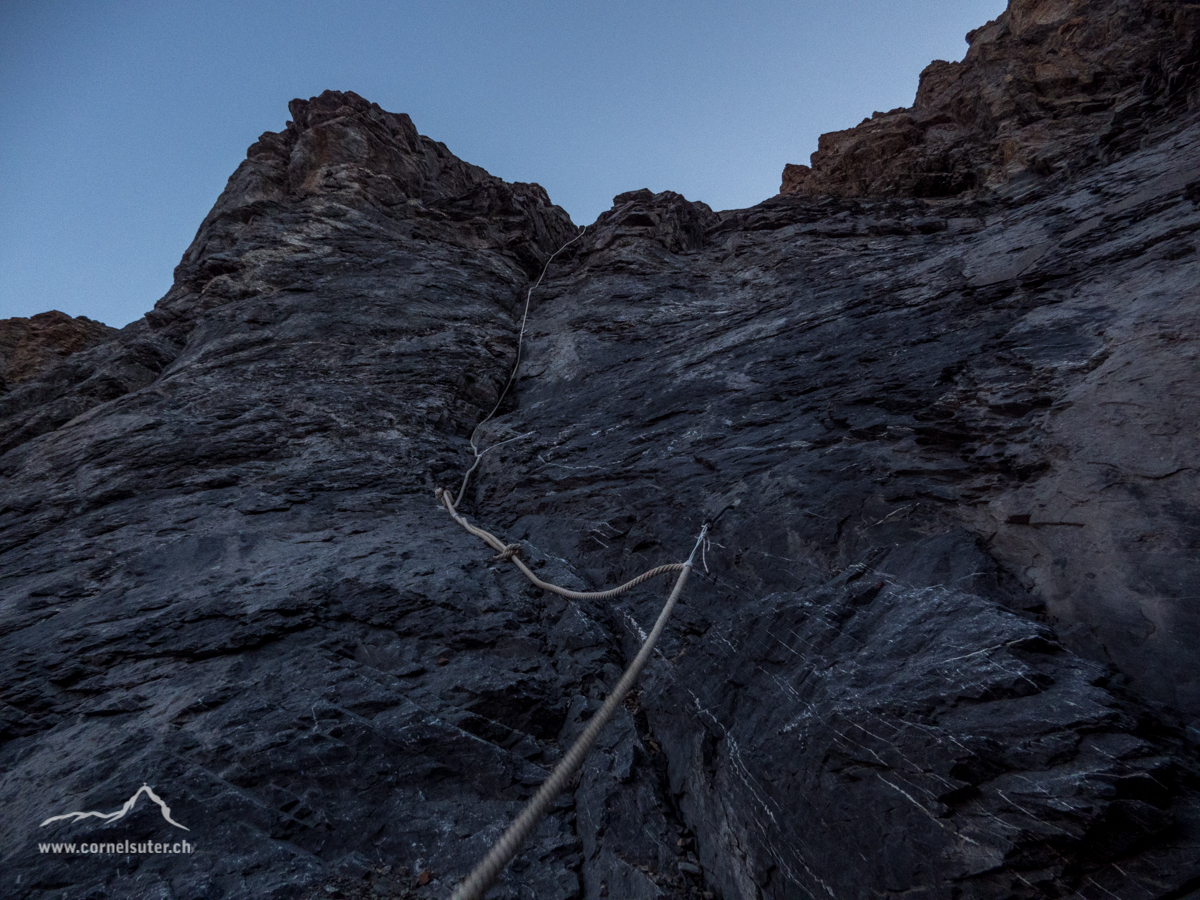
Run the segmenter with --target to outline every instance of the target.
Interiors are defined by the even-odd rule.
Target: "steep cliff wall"
[[[552,265],[534,298],[515,394],[480,434],[488,452],[461,509],[516,542],[544,579],[597,588],[687,554],[702,521],[717,519],[713,540],[639,692],[493,895],[516,898],[1055,897],[1185,898],[1200,890],[1198,511],[1200,125],[1181,107],[1148,144],[1068,179],[948,200],[787,195],[723,214],[672,193],[628,192]],[[472,458],[467,436],[495,403],[514,362],[525,290],[576,229],[537,185],[505,185],[357,95],[332,92],[292,106],[292,123],[254,144],[178,267],[174,287],[143,321],[0,395],[0,829],[5,897],[446,897],[598,707],[663,598],[653,584],[610,603],[568,602],[532,588],[438,509],[433,488],[456,484]],[[186,856],[41,854],[38,841],[180,840],[197,847]],[[166,800],[185,835],[146,803],[111,824],[42,821],[75,810],[115,811],[145,782]]]

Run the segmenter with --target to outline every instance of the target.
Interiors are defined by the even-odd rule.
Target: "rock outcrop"
[[[948,199],[785,196],[722,214],[673,193],[629,192],[550,264],[529,308],[516,387],[478,436],[487,451],[459,509],[515,543],[543,579],[597,589],[687,554],[705,520],[713,538],[639,690],[491,896],[514,898],[1178,898],[1200,891],[1199,453],[1200,121],[1180,108],[1147,145],[1031,192],[1015,181],[986,195]],[[433,489],[457,484],[473,458],[467,439],[498,401],[516,357],[526,295],[552,254],[579,232],[537,185],[504,184],[353,93],[293,102],[291,124],[254,144],[184,257],[171,290],[146,318],[0,395],[0,873],[4,895],[24,898],[447,897],[596,711],[663,601],[651,584],[604,604],[543,594],[446,516]],[[189,841],[191,853],[57,854],[39,842]],[[43,822],[73,811],[115,812],[146,782],[186,833],[144,800],[118,821]]]
[[[855,128],[822,135],[810,166],[788,165],[784,170],[780,193],[814,195],[944,197],[990,188],[1014,179],[1069,175],[1132,151],[1200,97],[1200,5],[1151,0],[1013,0],[1001,17],[968,34],[969,49],[962,63],[933,62],[922,73],[914,106],[875,114]]]
[[[27,318],[19,317],[0,320],[0,394],[21,382],[35,377],[51,364],[72,354],[108,340],[116,334],[117,330],[83,316],[74,318],[58,311],[50,311]]]

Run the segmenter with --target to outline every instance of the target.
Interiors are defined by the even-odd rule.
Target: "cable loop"
[[[516,556],[521,553],[522,548],[519,544],[513,543],[508,545],[492,559],[494,562],[514,560]]]

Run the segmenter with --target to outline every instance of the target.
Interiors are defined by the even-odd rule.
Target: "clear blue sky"
[[[1001,13],[1005,0],[750,0],[746,3],[566,0],[399,2],[228,2],[0,0],[0,318],[54,309],[123,326],[149,309],[171,284],[172,270],[230,175],[261,132],[282,130],[289,100],[330,89],[352,90],[390,110],[409,113],[420,132],[446,143],[455,154],[507,180],[536,181],[580,224],[590,223],[621,192],[634,189],[674,190],[719,209],[748,207],[776,193],[785,162],[807,162],[820,133],[852,126],[873,112],[911,104],[920,70],[932,59],[962,59],[965,33]]]

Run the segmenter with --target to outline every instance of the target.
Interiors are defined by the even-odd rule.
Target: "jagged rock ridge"
[[[1015,179],[1070,174],[1130,152],[1173,115],[1195,103],[1200,82],[1200,5],[1150,0],[1014,0],[996,20],[968,34],[969,49],[962,63],[933,62],[923,71],[913,107],[875,114],[855,128],[822,135],[810,166],[789,165],[784,168],[781,192],[811,195],[943,197],[992,187]]]
[[[103,342],[116,334],[116,330],[83,316],[73,318],[58,311],[50,311],[27,318],[21,317],[0,320],[0,393],[14,385],[33,378],[53,363],[79,351]]]
[[[1200,887],[1200,790],[1196,766],[1197,508],[1197,122],[1182,112],[1160,141],[1051,191],[939,202],[788,196],[724,214],[671,193],[629,192],[551,267],[534,304],[515,398],[481,434],[488,453],[463,510],[515,541],[545,578],[575,587],[604,586],[686,553],[702,520],[720,516],[712,545],[640,690],[494,897],[1180,897]],[[176,272],[176,284],[148,317],[0,397],[0,573],[3,601],[0,714],[5,893],[18,897],[447,896],[596,709],[662,599],[649,587],[615,604],[569,603],[531,588],[438,510],[433,487],[456,484],[471,457],[466,437],[495,402],[512,366],[524,290],[575,228],[535,185],[505,185],[353,94],[330,93],[292,106],[293,124],[253,146]],[[44,818],[76,809],[115,809],[147,781],[197,842],[196,854],[123,860],[39,854]],[[117,826],[63,825],[54,840],[161,839],[166,825],[134,811]]]

